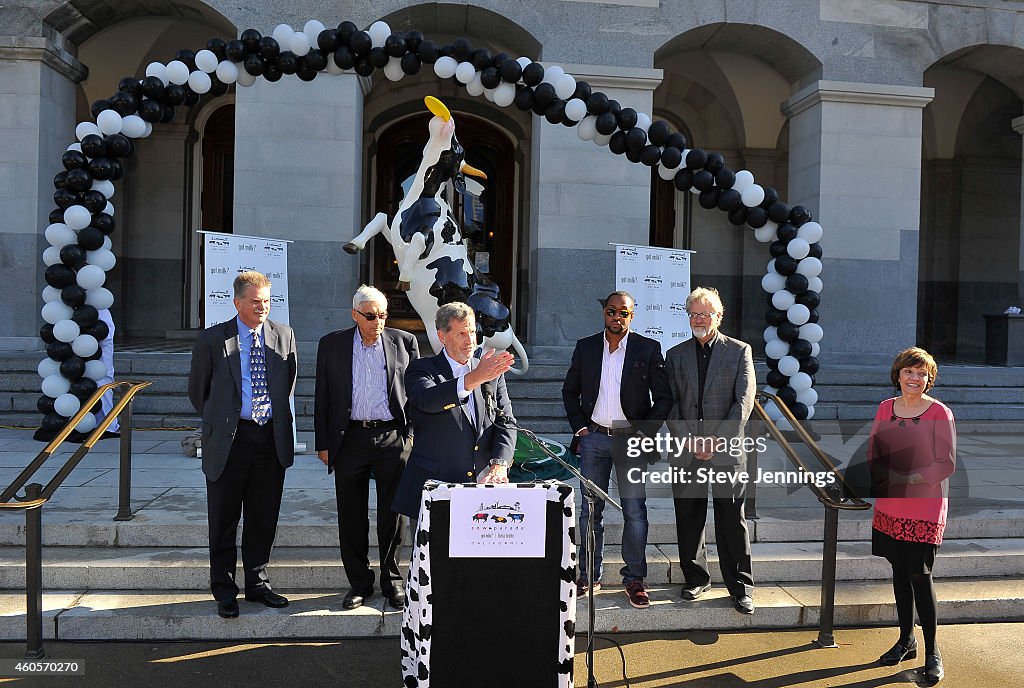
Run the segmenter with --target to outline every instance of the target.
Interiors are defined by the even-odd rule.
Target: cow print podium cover
[[[408,603],[403,615],[401,646],[403,680],[405,688],[428,688],[431,684],[431,646],[435,629],[432,598],[435,592],[430,548],[431,514],[438,503],[451,501],[451,491],[456,489],[499,490],[504,496],[510,488],[487,485],[443,483],[431,480],[424,487],[407,582]],[[573,488],[554,479],[529,483],[516,483],[514,489],[544,489],[549,508],[546,532],[557,526],[560,533],[560,574],[558,583],[559,621],[557,664],[547,674],[557,677],[557,683],[550,684],[559,688],[572,688],[576,610],[575,587],[576,569],[575,524],[576,517]],[[517,640],[537,631],[520,625],[501,631],[497,629],[462,628],[464,653],[492,655],[498,669],[513,662],[530,662],[532,657],[516,654]],[[510,586],[531,589],[538,581],[520,579],[512,571],[500,579],[484,581],[493,593],[493,597],[479,600],[481,607],[491,604]],[[560,505],[561,522],[552,524],[553,503]],[[554,540],[549,534],[546,545],[551,546]],[[448,542],[445,527],[444,544]]]
[[[647,114],[622,105],[559,67],[474,46],[465,37],[441,45],[416,30],[395,32],[381,20],[362,30],[348,20],[332,28],[312,19],[300,31],[279,23],[268,36],[251,27],[229,42],[213,37],[202,50],[181,49],[169,61],[148,64],[144,78],[125,76],[114,94],[91,104],[92,120],[79,123],[53,182],[55,207],[49,214],[43,260],[46,265],[41,335],[48,356],[39,363],[43,394],[36,405],[43,417],[38,437],[55,434],[91,394],[102,375],[98,346],[105,329],[96,319],[97,312],[112,305],[115,297],[104,285],[116,262],[109,236],[115,229],[114,208],[110,202],[138,140],[149,136],[155,126],[171,122],[178,108],[225,94],[232,87],[250,87],[260,78],[272,83],[292,74],[305,81],[348,73],[371,78],[379,69],[390,82],[418,73],[424,68],[497,106],[531,111],[550,124],[575,128],[580,138],[605,147],[632,162],[656,168],[660,177],[680,191],[693,191],[702,207],[724,211],[732,224],[749,226],[758,241],[769,244],[771,258],[761,284],[769,296],[764,335],[769,387],[801,420],[813,417],[817,394],[813,387],[822,335],[819,319],[822,228],[804,206],[785,204],[775,189],[757,184],[749,170],[730,170],[721,154],[690,147],[685,136]],[[84,433],[95,426],[95,417],[89,414],[76,428]],[[768,413],[778,419],[781,412],[769,404]]]

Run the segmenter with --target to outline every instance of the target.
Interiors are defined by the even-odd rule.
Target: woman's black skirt
[[[905,570],[911,573],[931,574],[935,559],[939,546],[935,544],[897,540],[873,527],[872,532],[872,555],[886,558],[894,568]]]

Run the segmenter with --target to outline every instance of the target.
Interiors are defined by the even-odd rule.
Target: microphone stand
[[[587,688],[597,688],[598,684],[594,675],[593,644],[595,629],[594,583],[594,562],[596,539],[593,528],[595,499],[600,499],[622,511],[622,506],[592,481],[583,476],[579,470],[550,451],[540,439],[531,431],[520,426],[495,405],[495,424],[500,427],[511,428],[523,433],[537,444],[546,455],[567,470],[580,481],[581,488],[588,505],[588,516],[586,530],[587,553],[586,570],[588,577],[588,620],[586,661],[588,669]]]

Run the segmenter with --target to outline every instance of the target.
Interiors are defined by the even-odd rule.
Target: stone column
[[[807,205],[824,228],[821,321],[825,334],[822,344],[823,361],[880,365],[890,363],[895,352],[916,342],[920,208],[922,109],[933,99],[934,91],[930,88],[829,81],[818,81],[801,90],[783,104],[783,111],[790,119],[789,203]]]
[[[599,300],[615,289],[613,243],[649,244],[651,170],[645,165],[632,163],[601,146],[579,139],[575,129],[548,123],[544,118],[534,116],[530,225],[531,267],[529,340],[536,359],[566,362],[577,339],[601,329]],[[564,65],[565,70],[626,107],[651,114],[654,89],[661,83],[663,70],[584,65]]]
[[[41,291],[45,284],[41,252],[47,245],[43,235],[50,210],[54,208],[52,178],[62,169],[61,155],[74,140],[77,83],[86,77],[86,69],[52,39],[40,37],[6,37],[0,37],[0,135],[4,148],[0,169],[0,215],[4,219],[0,229],[0,273],[5,291],[5,316],[0,319],[0,350],[37,350],[41,345],[38,334],[42,321],[39,313],[42,306]]]
[[[293,240],[289,248],[289,292],[304,299],[290,301],[290,321],[299,342],[316,342],[324,334],[350,322],[351,296],[358,284],[358,261],[342,251],[342,245],[361,230],[362,146],[363,93],[357,75],[329,76],[321,73],[312,84],[291,77],[272,84],[260,79],[253,87],[237,89],[234,206],[234,233]]]
[[[1024,310],[1024,170],[1022,170],[1022,188],[1020,241],[1018,251],[1018,274],[1017,297],[1017,305]],[[1015,132],[1024,135],[1024,116],[1012,119],[1012,126]]]

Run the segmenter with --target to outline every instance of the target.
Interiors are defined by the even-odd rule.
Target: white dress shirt
[[[460,401],[467,398],[466,407],[472,422],[476,426],[476,417],[475,398],[470,391],[466,390],[464,380],[465,376],[472,370],[473,357],[465,364],[459,363],[450,357],[445,348],[444,354],[452,370],[453,374],[457,379],[457,394]]]
[[[622,410],[620,396],[623,369],[628,335],[628,331],[614,352],[610,351],[609,343],[606,336],[602,337],[603,346],[602,367],[599,392],[591,419],[594,423],[607,427],[629,427],[629,422]]]

